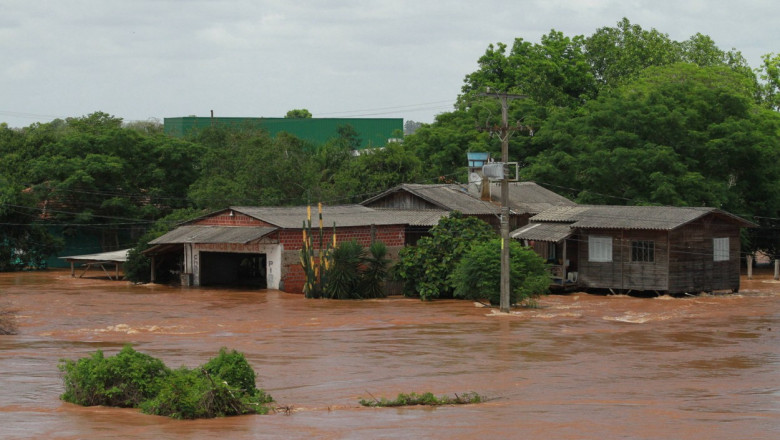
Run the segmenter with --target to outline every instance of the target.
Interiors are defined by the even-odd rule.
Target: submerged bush
[[[465,254],[451,275],[452,282],[456,286],[454,296],[458,298],[477,300],[487,299],[493,305],[500,304],[501,256],[501,240],[497,239],[474,244]],[[550,281],[544,260],[530,248],[524,247],[514,240],[510,244],[510,304],[533,301],[531,300],[548,292]]]
[[[66,401],[86,406],[99,405],[139,408],[147,414],[163,415],[181,419],[208,418],[255,413],[266,414],[269,409],[266,405],[274,400],[255,386],[255,373],[242,354],[234,350],[229,352],[223,348],[218,355],[202,366],[194,369],[183,367],[172,371],[159,360],[134,350],[128,345],[120,353],[112,357],[107,357],[99,350],[90,357],[76,361],[63,360],[58,368],[64,373],[65,393],[60,397]]]
[[[421,405],[430,406],[479,403],[485,401],[484,397],[474,392],[466,393],[461,395],[455,394],[454,398],[446,395],[437,397],[432,392],[426,392],[421,394],[413,393],[408,394],[400,393],[395,400],[390,400],[385,398],[366,400],[368,399],[360,399],[359,403],[364,406],[375,407],[386,407],[409,406]]]
[[[99,405],[121,407],[136,407],[142,402],[156,395],[161,387],[161,380],[169,374],[169,370],[162,361],[145,354],[136,351],[129,345],[124,347],[120,353],[112,357],[105,357],[100,349],[90,357],[77,360],[79,361],[63,360],[58,367],[64,373],[65,393],[60,397],[65,401],[85,406]]]
[[[254,394],[250,394],[232,384],[223,377],[211,375],[205,368],[190,369],[183,367],[173,371],[165,381],[159,393],[155,398],[143,402],[140,406],[144,413],[158,415],[163,415],[179,419],[209,418],[259,413],[266,414],[270,409],[264,405],[273,401],[270,397],[261,391],[256,389]]]

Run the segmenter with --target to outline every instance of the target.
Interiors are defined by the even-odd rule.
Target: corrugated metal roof
[[[500,211],[500,207],[494,203],[483,201],[469,194],[466,188],[460,185],[450,184],[401,184],[376,196],[366,200],[362,204],[370,204],[391,194],[401,191],[405,191],[418,197],[443,210],[452,211],[458,211],[467,215],[485,215],[498,214]]]
[[[99,261],[120,262],[127,262],[127,255],[130,249],[121,250],[101,253],[58,257],[60,259],[64,259],[68,261],[91,261],[95,262]]]
[[[402,210],[381,208],[377,208],[376,211],[383,212],[387,215],[404,221],[402,223],[412,226],[433,226],[437,224],[441,218],[446,217],[451,213],[449,211],[439,210]]]
[[[509,199],[510,209],[519,214],[537,214],[554,207],[565,206],[574,206],[576,203],[533,182],[509,182]],[[500,182],[491,183],[491,198],[495,201],[501,201]]]
[[[179,227],[168,233],[151,241],[150,244],[172,244],[195,243],[226,243],[245,244],[260,238],[278,229],[271,227],[218,226],[194,225],[185,225]]]
[[[366,226],[373,225],[395,225],[408,223],[405,217],[394,212],[374,209],[360,205],[338,205],[336,206],[323,206],[323,223],[325,227],[332,227],[335,221],[336,227]],[[233,210],[285,229],[300,229],[307,218],[307,207],[231,207]],[[312,226],[318,225],[318,206],[311,206]]]
[[[739,217],[715,208],[699,207],[636,206],[584,205],[569,207],[559,207],[550,209],[531,218],[532,222],[565,222],[576,228],[672,230],[707,215],[716,215],[729,222],[734,223],[741,227],[754,227],[754,224]]]
[[[510,237],[517,239],[524,239],[528,240],[552,242],[558,242],[568,237],[572,234],[572,229],[570,224],[566,223],[531,223],[510,233]]]

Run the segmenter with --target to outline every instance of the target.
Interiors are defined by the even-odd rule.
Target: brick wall
[[[286,229],[279,232],[279,239],[283,246],[284,251],[282,257],[282,272],[283,290],[292,293],[302,293],[305,279],[305,275],[300,264],[300,252],[303,242],[302,229]],[[372,232],[372,226],[346,227],[336,227],[337,243],[355,239],[364,247],[369,247],[374,235],[374,240],[383,242],[388,248],[389,257],[397,259],[398,250],[404,246],[405,225],[391,225],[389,226],[376,226]],[[332,228],[326,228],[323,237],[325,244],[332,241]],[[316,249],[319,245],[318,230],[313,229],[314,237],[313,243]]]

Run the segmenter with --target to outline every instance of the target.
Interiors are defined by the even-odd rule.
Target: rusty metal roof
[[[566,223],[575,228],[632,229],[661,230],[672,230],[703,217],[707,215],[713,215],[741,227],[755,227],[753,223],[734,215],[715,208],[701,207],[636,206],[583,205],[568,207],[558,207],[547,210],[531,218],[531,222],[561,222]]]
[[[163,244],[206,243],[212,243],[245,244],[258,239],[278,229],[274,227],[224,226],[190,225],[185,225],[179,227],[168,233],[149,242],[154,245]]]
[[[572,228],[570,223],[532,223],[509,233],[512,238],[538,241],[553,242],[558,242],[568,237],[572,234]]]

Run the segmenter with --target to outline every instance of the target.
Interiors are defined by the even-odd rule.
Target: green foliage
[[[304,245],[301,251],[301,264],[306,276],[304,293],[307,298],[358,299],[385,297],[384,282],[387,277],[390,260],[386,258],[387,248],[384,243],[377,241],[371,244],[368,252],[355,240],[340,243],[332,248],[330,244],[331,240],[335,243],[335,224],[332,238],[324,247],[322,230],[320,230],[319,251],[313,245],[314,239],[309,222],[304,224]]]
[[[285,118],[297,119],[301,119],[312,118],[312,116],[311,112],[306,109],[292,109],[294,110],[290,110],[286,113]]]
[[[327,282],[324,289],[325,297],[333,299],[364,299],[385,297],[384,282],[387,277],[387,269],[390,261],[386,257],[387,249],[385,244],[381,242],[374,242],[369,248],[368,252],[355,240],[340,243],[333,251],[331,265],[327,271]]]
[[[99,350],[90,357],[77,360],[62,360],[58,367],[64,374],[65,391],[60,398],[71,403],[87,406],[101,405],[123,407],[136,407],[159,392],[163,380],[170,372],[161,361],[145,354],[137,352],[127,345],[116,356],[104,357],[103,352]]]
[[[107,357],[99,350],[90,357],[77,360],[62,360],[58,368],[64,373],[65,391],[61,398],[66,401],[86,406],[98,405],[141,408],[147,414],[163,415],[180,419],[208,418],[257,413],[264,414],[268,412],[267,404],[274,400],[255,386],[255,374],[241,353],[221,349],[219,355],[197,369],[181,368],[171,371],[160,360],[133,350],[130,346],[126,346],[120,353],[112,357]]]
[[[329,269],[327,277],[328,281],[324,288],[325,296],[332,299],[344,299],[361,298],[362,296],[359,290],[361,275],[361,265],[365,254],[365,250],[356,240],[339,243],[333,251],[332,256],[332,267]]]
[[[269,409],[265,404],[272,402],[271,398],[261,391],[251,395],[223,378],[212,374],[203,368],[191,370],[183,367],[171,372],[162,385],[159,393],[152,399],[142,402],[140,407],[144,413],[167,416],[178,419],[186,419],[209,418],[251,414],[267,414]]]
[[[400,184],[418,181],[422,173],[422,161],[414,154],[413,150],[402,143],[390,143],[382,149],[367,149],[361,150],[361,154],[353,157],[342,149],[335,152],[327,144],[317,155],[319,163],[328,163],[328,167],[322,167],[323,172],[320,187],[319,197],[331,200],[335,199],[341,202],[358,202],[366,199],[368,194],[376,194]],[[336,165],[334,157],[342,159]],[[325,154],[329,159],[325,159]]]
[[[0,271],[9,271],[27,268],[45,268],[46,258],[62,247],[62,240],[54,237],[40,224],[35,221],[35,215],[36,209],[34,196],[29,192],[24,191],[22,186],[12,182],[0,173]]]
[[[762,66],[757,71],[759,77],[763,82],[760,87],[760,90],[763,103],[769,108],[776,111],[780,111],[780,54],[766,54],[762,56]]]
[[[292,136],[281,134],[272,139],[264,130],[235,127],[211,127],[199,133],[193,141],[204,146],[206,151],[197,163],[201,171],[196,181],[190,186],[188,194],[199,208],[217,210],[233,205],[270,206],[302,204],[306,203],[307,194],[315,181],[315,175],[310,168],[313,164],[307,144]]]
[[[726,67],[702,67],[681,63],[647,69],[634,81],[598,98],[577,111],[562,111],[553,116],[534,140],[538,154],[523,171],[523,178],[562,187],[579,189],[567,195],[582,203],[601,204],[653,204],[683,206],[715,206],[740,215],[776,218],[780,208],[780,196],[776,189],[780,184],[780,141],[777,136],[780,125],[780,115],[755,103],[753,83],[741,73]],[[759,234],[769,238],[771,230],[765,229]],[[763,243],[762,248],[772,247],[771,243]]]
[[[370,399],[360,399],[359,402],[362,406],[373,407],[388,407],[411,406],[421,405],[428,406],[433,406],[480,403],[485,401],[485,397],[473,392],[465,393],[460,395],[456,394],[454,398],[446,395],[437,397],[432,393],[426,392],[421,394],[413,393],[407,394],[399,393],[395,400],[390,400],[383,397],[379,399],[374,398]]]
[[[213,377],[219,377],[225,381],[230,385],[239,389],[251,396],[257,395],[260,391],[256,387],[255,381],[256,377],[254,371],[246,360],[243,354],[235,350],[228,351],[223,346],[217,356],[209,360],[202,368],[207,373]]]
[[[501,259],[501,239],[496,239],[485,242],[475,243],[466,253],[460,261],[452,275],[452,280],[455,286],[454,296],[458,298],[477,300],[488,299],[492,305],[498,305],[500,301]],[[517,304],[534,298],[547,293],[550,283],[550,278],[544,260],[530,248],[525,247],[514,241],[510,241],[510,304]]]
[[[404,295],[409,296],[417,296],[424,300],[451,297],[455,287],[451,275],[463,257],[473,244],[495,238],[496,234],[488,224],[474,217],[463,217],[459,212],[454,212],[449,216],[441,219],[438,224],[431,229],[430,236],[421,238],[415,246],[408,246],[401,250],[399,261],[393,270],[396,278],[404,281]]]
[[[383,242],[375,241],[370,245],[368,255],[364,256],[362,264],[363,266],[359,288],[359,292],[363,298],[378,298],[387,296],[384,290],[384,283],[388,276],[388,268],[391,262],[387,257],[387,247]]]

